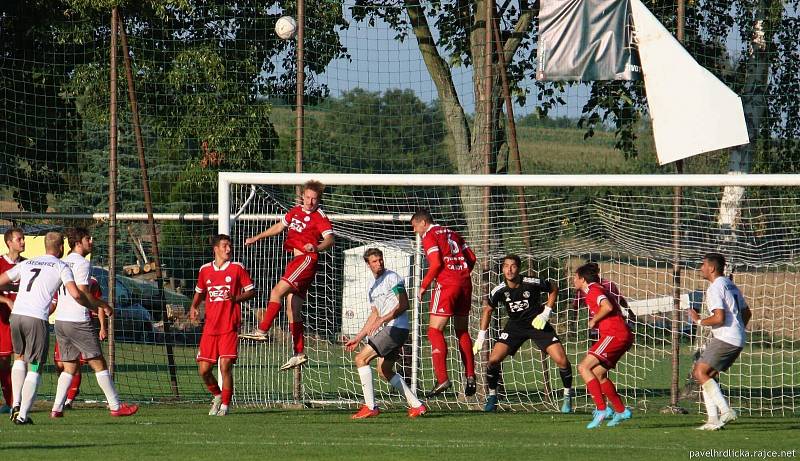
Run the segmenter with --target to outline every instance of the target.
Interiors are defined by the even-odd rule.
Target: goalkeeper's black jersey
[[[548,294],[551,289],[551,285],[549,281],[531,277],[523,277],[521,282],[517,288],[510,288],[503,282],[492,290],[489,297],[489,303],[494,309],[501,305],[506,307],[510,322],[530,325],[534,318],[543,311],[543,305],[542,294]]]

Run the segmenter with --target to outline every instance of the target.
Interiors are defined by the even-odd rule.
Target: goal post
[[[357,405],[361,389],[351,356],[341,348],[341,336],[361,320],[348,304],[363,302],[369,272],[354,255],[373,244],[394,255],[387,267],[405,276],[412,301],[425,267],[420,248],[408,222],[416,208],[428,208],[438,223],[458,230],[488,264],[475,266],[470,333],[475,338],[482,296],[500,281],[502,256],[515,252],[522,257],[524,270],[558,282],[560,299],[552,319],[574,368],[593,340],[586,330],[586,309],[575,309],[571,276],[578,264],[590,259],[599,262],[603,276],[618,283],[636,313],[636,344],[613,374],[628,403],[643,409],[669,395],[673,328],[678,330],[681,376],[685,376],[694,351],[703,346],[708,333],[682,319],[676,324],[670,320],[674,307],[699,309],[707,285],[696,270],[704,252],[719,251],[729,257],[729,267],[754,310],[749,343],[739,362],[721,378],[735,408],[753,414],[795,412],[800,404],[800,375],[792,365],[800,332],[800,321],[785,291],[800,284],[797,267],[800,250],[800,196],[795,189],[800,183],[800,175],[428,175],[281,173],[219,173],[218,231],[232,236],[236,255],[251,271],[260,291],[256,298],[243,306],[243,328],[253,328],[262,314],[271,288],[279,279],[287,259],[280,236],[244,248],[243,239],[267,228],[298,202],[295,187],[313,178],[328,187],[321,204],[333,223],[337,239],[333,249],[320,256],[320,269],[304,306],[309,360],[302,376],[301,401]],[[276,369],[292,352],[283,313],[266,344],[243,341],[236,370],[237,400],[241,403],[265,406],[294,402],[292,376]],[[503,363],[502,403],[516,409],[555,410],[553,394],[562,387],[558,375],[530,342]],[[428,299],[413,303],[410,349],[401,355],[399,371],[419,392],[434,384],[426,328]],[[451,331],[445,331],[449,346],[448,365],[455,392],[430,401],[433,407],[464,408],[482,405],[483,389],[474,398],[464,398],[461,362]],[[726,203],[727,229],[719,219],[724,187],[748,187],[733,213]],[[673,216],[680,216],[680,266],[685,272],[676,288],[673,281]],[[376,394],[382,406],[402,405],[402,397],[376,379]],[[576,378],[577,408],[590,408],[591,402]],[[681,209],[673,210],[673,186],[685,187]],[[464,189],[491,190],[487,206]],[[496,340],[506,312],[497,312],[490,337]],[[488,228],[474,227],[480,213],[488,216]],[[518,223],[521,206],[528,207],[525,227]],[[476,360],[479,377],[485,372],[485,361]]]

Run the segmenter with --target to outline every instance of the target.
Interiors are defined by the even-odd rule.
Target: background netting
[[[304,172],[484,173],[481,97],[484,1],[440,1],[418,5],[414,2],[318,0],[306,3]],[[156,213],[213,213],[216,209],[218,171],[295,171],[295,142],[296,42],[277,40],[272,28],[279,15],[296,15],[294,3],[243,1],[231,2],[146,0],[119,4],[128,42]],[[29,236],[78,224],[91,226],[97,243],[93,258],[100,279],[108,266],[107,221],[88,216],[109,211],[110,10],[83,0],[14,0],[0,2],[0,228],[22,224]],[[516,46],[508,62],[522,173],[664,173],[674,168],[657,166],[642,82],[539,83],[534,80],[538,2],[521,1],[496,4],[503,44]],[[686,173],[789,172],[798,171],[800,13],[797,1],[701,1],[687,2],[684,45],[696,60],[742,96],[753,142],[749,148],[710,153],[685,161]],[[566,288],[567,254],[579,258],[598,252],[608,264],[609,276],[625,277],[626,256],[611,257],[619,250],[650,258],[626,289],[646,285],[651,293],[669,294],[670,201],[656,202],[633,190],[606,204],[612,191],[565,188],[529,197],[538,206],[564,215],[555,221],[530,213],[530,226],[540,234],[504,233],[503,247],[492,248],[492,258],[512,247],[529,256],[531,267],[548,269]],[[175,315],[172,336],[162,333],[166,304],[186,308],[198,267],[209,259],[208,240],[217,223],[175,216],[157,221],[162,262],[167,274],[167,301],[159,300],[149,276],[138,275],[117,285],[119,311],[129,311],[120,323],[115,358],[121,393],[140,401],[173,398],[165,344],[173,341],[179,399],[206,399],[193,364],[198,329]],[[703,230],[717,221],[711,211],[717,191],[695,196],[682,207],[687,229],[681,236],[689,264],[708,246],[723,248],[746,280],[751,267],[764,274],[793,274],[791,246],[796,229],[774,217],[790,215],[798,196],[794,189],[771,190],[767,196],[752,188],[744,193],[748,211],[735,235]],[[144,211],[123,59],[119,59],[118,211],[132,213]],[[568,247],[549,255],[539,254],[541,246],[570,234],[587,213],[563,204],[572,201],[598,207],[593,226],[606,221],[614,246]],[[517,171],[498,78],[494,78],[495,126],[489,157],[489,173],[504,174]],[[152,256],[148,232],[140,220],[120,220],[115,266],[144,265]],[[763,306],[755,315],[771,319],[764,332],[782,331],[795,284],[778,276],[750,289],[785,307]],[[436,218],[461,230],[469,228],[467,216],[484,206],[455,188],[440,192]],[[352,208],[387,213],[412,212],[406,189],[388,188],[364,193],[368,201]],[[337,223],[347,248],[364,243],[363,235],[392,234],[401,223]],[[257,265],[260,286],[267,290],[284,260],[277,249]],[[648,1],[646,5],[670,31],[676,30],[676,1]],[[622,210],[623,200],[641,200],[660,212],[647,221],[631,219]],[[267,213],[278,213],[294,201],[283,191],[269,207],[262,188],[258,201]],[[248,390],[248,394],[275,392],[275,400],[285,399],[289,384],[276,382],[263,391]],[[507,365],[506,380],[543,383],[545,378],[514,377]],[[330,381],[306,372],[303,386]],[[84,383],[86,398],[97,398],[91,378]],[[786,364],[797,357],[787,345],[781,359]],[[361,186],[336,193],[361,197]],[[326,294],[327,303],[341,303],[339,294]],[[337,326],[333,308],[324,321]],[[770,382],[755,388],[788,389]],[[412,30],[411,17],[425,18]],[[343,360],[337,345],[329,354]],[[329,275],[334,290],[340,275]],[[423,369],[419,381],[430,385]],[[258,363],[276,358],[265,354]]]

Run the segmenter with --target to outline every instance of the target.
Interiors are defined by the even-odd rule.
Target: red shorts
[[[460,285],[445,286],[438,284],[431,297],[431,305],[430,314],[441,316],[468,316],[471,308],[472,296],[472,283],[470,282]]]
[[[280,278],[292,286],[294,293],[303,298],[306,296],[308,289],[313,281],[317,270],[317,263],[319,257],[317,253],[307,253],[295,257],[289,262],[283,276]]]
[[[9,356],[13,354],[13,349],[11,335],[10,324],[0,321],[0,357]]]
[[[59,346],[57,341],[55,342],[54,355],[54,360],[55,362],[59,362],[63,361],[61,359]],[[79,359],[80,365],[86,364],[87,362],[84,357],[83,354],[80,354],[80,361]]]
[[[630,349],[633,344],[633,335],[629,335],[624,337],[606,336],[601,335],[598,341],[589,349],[588,353],[596,357],[606,369],[613,369],[624,354]]]
[[[200,341],[196,361],[203,361],[213,363],[217,362],[219,358],[228,358],[234,361],[238,358],[238,333],[234,331],[218,335],[203,334]]]

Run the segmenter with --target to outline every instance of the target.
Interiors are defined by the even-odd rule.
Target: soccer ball
[[[287,40],[293,38],[296,32],[297,25],[295,19],[290,16],[281,16],[277,21],[275,27],[275,32],[280,39]]]

